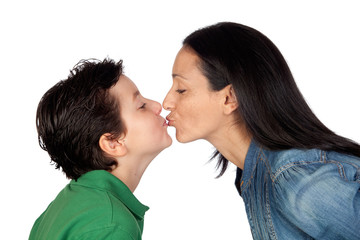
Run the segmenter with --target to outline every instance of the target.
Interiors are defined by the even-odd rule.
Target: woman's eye
[[[146,103],[143,103],[139,109],[144,109],[146,105]]]
[[[176,92],[180,94],[184,93],[186,90],[184,89],[177,89]]]

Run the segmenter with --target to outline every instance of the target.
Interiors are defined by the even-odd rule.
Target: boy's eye
[[[184,89],[177,89],[176,92],[178,92],[180,94],[184,93],[186,90]]]
[[[146,103],[143,103],[139,109],[144,109],[146,105]]]

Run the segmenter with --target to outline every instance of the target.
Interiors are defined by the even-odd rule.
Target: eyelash
[[[184,89],[177,89],[176,92],[180,94],[184,93],[186,90]]]
[[[143,103],[141,107],[138,109],[144,109],[146,105],[146,103]]]

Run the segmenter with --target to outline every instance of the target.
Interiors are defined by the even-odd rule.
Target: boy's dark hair
[[[107,58],[102,61],[94,59],[82,60],[71,70],[67,79],[59,82],[46,92],[40,101],[37,109],[36,122],[39,143],[41,148],[47,151],[57,169],[61,168],[68,178],[73,179],[77,179],[83,174],[92,170],[110,170],[112,166],[118,164],[115,160],[105,155],[99,145],[99,139],[105,133],[111,133],[109,138],[116,139],[126,131],[120,116],[120,107],[117,99],[109,94],[109,89],[116,84],[123,71],[122,60],[116,63],[111,59]]]

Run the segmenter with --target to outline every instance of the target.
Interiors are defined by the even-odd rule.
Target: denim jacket
[[[253,237],[257,240],[274,239],[348,239],[360,239],[360,158],[334,152],[328,152],[316,149],[306,150],[299,150],[295,149],[279,151],[270,151],[259,146],[256,142],[252,141],[245,160],[244,170],[238,169],[235,184],[245,204],[247,214]]]

